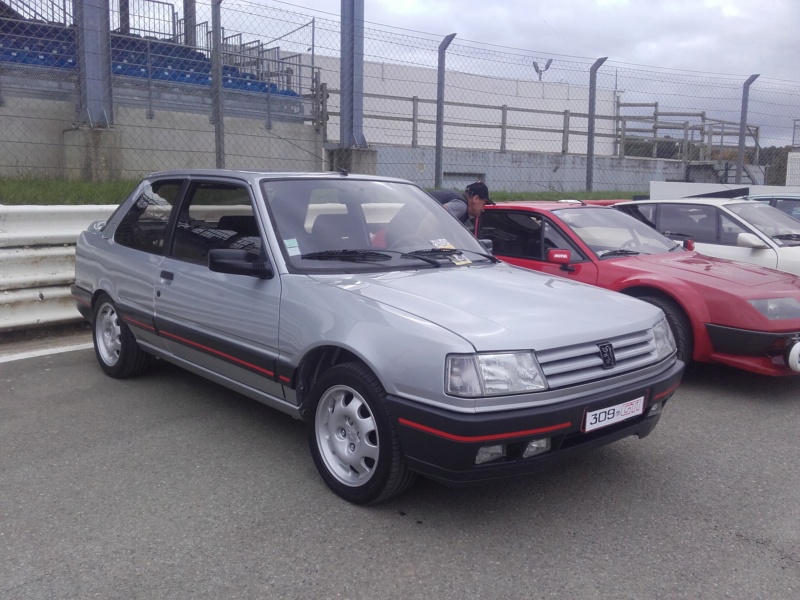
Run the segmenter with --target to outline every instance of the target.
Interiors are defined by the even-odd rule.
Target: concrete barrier
[[[15,331],[29,328],[78,322],[82,319],[70,296],[69,287],[74,280],[75,243],[81,231],[94,221],[108,218],[116,206],[0,206],[0,331]]]

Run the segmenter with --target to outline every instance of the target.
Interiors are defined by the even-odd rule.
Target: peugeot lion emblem
[[[607,342],[598,343],[599,353],[602,360],[604,369],[610,369],[614,367],[616,363],[616,360],[613,347],[611,343]]]

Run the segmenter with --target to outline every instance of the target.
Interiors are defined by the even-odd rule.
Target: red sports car
[[[800,277],[758,266],[709,257],[688,250],[632,217],[610,208],[577,203],[537,202],[513,202],[486,207],[476,224],[477,238],[491,240],[494,254],[508,263],[628,294],[656,305],[664,311],[677,342],[679,358],[685,361],[714,362],[766,375],[792,375],[800,372]]]

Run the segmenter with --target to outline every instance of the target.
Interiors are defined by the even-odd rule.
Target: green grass
[[[129,195],[138,182],[134,181],[123,181],[92,183],[88,182],[39,179],[14,179],[0,178],[0,205],[94,205],[101,204],[116,205]]]
[[[92,183],[88,182],[45,179],[14,179],[0,178],[0,205],[86,205],[101,204],[116,205],[126,198],[138,183],[137,181],[123,181]],[[492,199],[497,202],[520,200],[557,200],[568,198],[584,200],[611,199],[631,199],[635,193],[615,191],[584,193],[562,193],[550,191],[544,192],[490,192]]]

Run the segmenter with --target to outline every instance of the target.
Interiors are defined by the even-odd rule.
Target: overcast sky
[[[590,58],[608,57],[613,62],[701,72],[740,75],[760,74],[764,78],[800,83],[800,0],[364,0],[367,28],[383,25],[443,36],[456,32],[458,42],[474,41],[536,52],[544,57],[559,56]],[[297,0],[288,2],[270,2],[277,6],[330,18],[339,19],[341,0]]]

